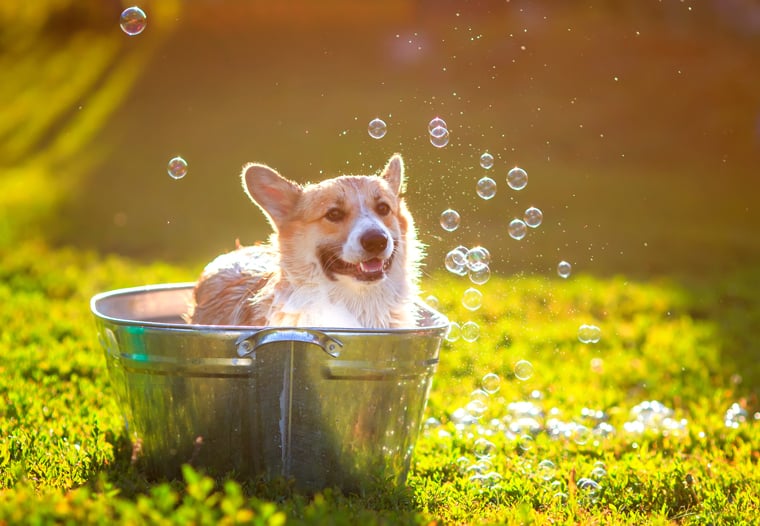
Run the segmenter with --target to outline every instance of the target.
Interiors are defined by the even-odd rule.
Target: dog
[[[192,324],[211,325],[358,328],[413,328],[417,324],[415,302],[417,296],[422,249],[417,240],[414,224],[404,199],[404,165],[401,155],[394,154],[379,175],[343,175],[314,184],[301,185],[287,179],[266,165],[250,163],[244,166],[241,176],[246,193],[263,211],[274,231],[267,243],[238,248],[213,260],[203,271],[196,285],[188,318]]]

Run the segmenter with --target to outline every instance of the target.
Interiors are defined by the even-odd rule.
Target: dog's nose
[[[370,254],[377,254],[386,249],[388,241],[387,235],[382,230],[374,229],[366,232],[361,236],[360,241],[363,248]]]

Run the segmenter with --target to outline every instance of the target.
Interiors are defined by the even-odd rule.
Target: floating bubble
[[[462,298],[462,305],[467,309],[471,311],[476,311],[481,307],[482,303],[483,294],[478,290],[474,288],[469,288],[464,291]]]
[[[501,379],[498,374],[492,373],[488,373],[482,378],[481,382],[482,390],[489,394],[493,394],[499,391],[500,387]]]
[[[143,10],[136,6],[128,7],[121,13],[120,20],[120,26],[124,33],[130,36],[134,36],[140,34],[145,28],[147,24],[147,16]]]
[[[579,445],[585,445],[588,441],[591,435],[590,430],[586,426],[579,424],[574,424],[570,432],[571,437],[574,442]]]
[[[480,157],[480,166],[485,169],[491,169],[494,164],[494,156],[487,152],[484,152]]]
[[[520,360],[515,363],[514,369],[514,373],[516,377],[520,380],[528,380],[533,375],[534,369],[532,363],[526,360]]]
[[[428,130],[429,134],[433,135],[433,130],[437,128],[442,128],[447,129],[447,124],[443,119],[439,117],[435,117],[429,122],[428,126]]]
[[[440,220],[440,224],[443,229],[450,232],[455,231],[459,227],[461,218],[459,213],[455,210],[451,209],[446,209],[441,213]]]
[[[462,276],[468,273],[466,255],[456,248],[447,253],[445,260],[445,267],[450,272]]]
[[[369,122],[368,128],[368,132],[371,137],[375,139],[381,139],[386,135],[387,131],[387,125],[382,119],[376,118]]]
[[[528,180],[527,172],[521,168],[515,167],[508,172],[507,178],[507,182],[510,188],[514,189],[519,191],[526,187]]]
[[[578,338],[580,342],[585,344],[592,343],[598,343],[601,337],[601,332],[600,328],[594,325],[582,324],[578,330]]]
[[[432,145],[438,148],[442,148],[446,146],[449,142],[449,132],[447,128],[441,127],[440,126],[433,129],[430,133],[430,141]]]
[[[549,481],[555,478],[556,474],[556,465],[550,460],[546,459],[539,462],[537,469],[538,474],[544,481]]]
[[[429,306],[434,309],[439,309],[440,305],[439,299],[434,295],[428,295],[425,299],[425,303]]]
[[[524,217],[524,221],[527,226],[532,228],[536,228],[542,224],[543,214],[541,210],[535,207],[530,207],[525,210]]]
[[[596,502],[599,493],[601,489],[601,485],[596,481],[585,477],[578,480],[576,484],[578,489],[582,492],[582,496],[585,496],[588,500],[592,502]]]
[[[490,280],[491,274],[490,267],[486,265],[478,268],[474,270],[472,269],[468,269],[468,273],[470,281],[474,284],[478,285],[482,285],[486,283]]]
[[[557,273],[560,277],[565,279],[569,277],[572,269],[572,265],[568,262],[563,260],[558,263],[557,268]]]
[[[470,414],[478,418],[484,414],[488,407],[490,400],[489,394],[485,391],[481,389],[475,389],[470,395],[470,401],[467,405],[467,409]]]
[[[527,232],[527,228],[526,223],[519,219],[513,219],[508,226],[508,230],[510,237],[516,240],[521,240],[526,236]]]
[[[489,265],[491,260],[490,252],[484,247],[480,246],[475,246],[467,251],[466,256],[467,267],[471,270],[477,270]]]
[[[480,179],[477,183],[476,191],[479,197],[485,200],[490,200],[495,196],[497,187],[495,181],[489,177],[485,176]]]
[[[534,444],[534,440],[532,436],[528,434],[523,434],[518,438],[518,442],[517,444],[518,448],[522,451],[528,451],[533,448]]]
[[[493,455],[496,450],[496,446],[490,441],[486,439],[481,437],[476,440],[473,447],[473,452],[478,459],[489,459]]]
[[[188,164],[182,157],[178,156],[173,158],[169,161],[167,169],[169,176],[175,179],[181,179],[187,174],[188,168]]]
[[[607,472],[605,468],[601,466],[597,466],[592,470],[590,474],[590,478],[598,482],[599,481],[603,479],[607,474]]]
[[[477,340],[479,336],[480,332],[480,328],[478,324],[472,321],[469,321],[464,323],[461,327],[461,335],[462,339],[468,342],[473,342]]]
[[[450,322],[449,327],[446,334],[446,340],[450,342],[454,342],[458,340],[461,335],[461,329],[460,325],[456,322]]]

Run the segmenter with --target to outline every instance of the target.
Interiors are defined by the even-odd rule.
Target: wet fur
[[[413,222],[402,196],[404,184],[404,169],[401,155],[395,154],[379,175],[361,176],[341,176],[318,183],[302,186],[283,178],[271,168],[258,164],[245,165],[242,176],[245,190],[268,218],[274,230],[269,243],[239,248],[212,261],[203,272],[194,290],[194,303],[188,316],[191,323],[209,325],[293,326],[364,328],[414,327],[420,253]],[[371,261],[359,240],[367,229],[377,229],[387,234],[388,243],[382,255],[387,265],[381,279],[374,279],[375,273],[356,272],[359,277],[330,271],[331,264],[345,272],[360,261]],[[345,215],[339,222],[328,219],[332,209],[342,210]],[[384,215],[383,203],[388,205],[389,212]]]

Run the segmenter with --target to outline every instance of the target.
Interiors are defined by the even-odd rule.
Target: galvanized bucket
[[[91,302],[99,339],[106,353],[109,372],[141,465],[150,477],[176,478],[183,463],[189,463],[215,475],[231,474],[240,478],[289,478],[299,490],[312,491],[336,486],[346,492],[361,492],[382,485],[404,484],[437,362],[440,344],[449,324],[446,318],[423,304],[417,305],[422,319],[417,328],[394,330],[224,327],[187,325],[182,318],[192,294],[193,284],[185,283],[118,290],[96,295]]]

